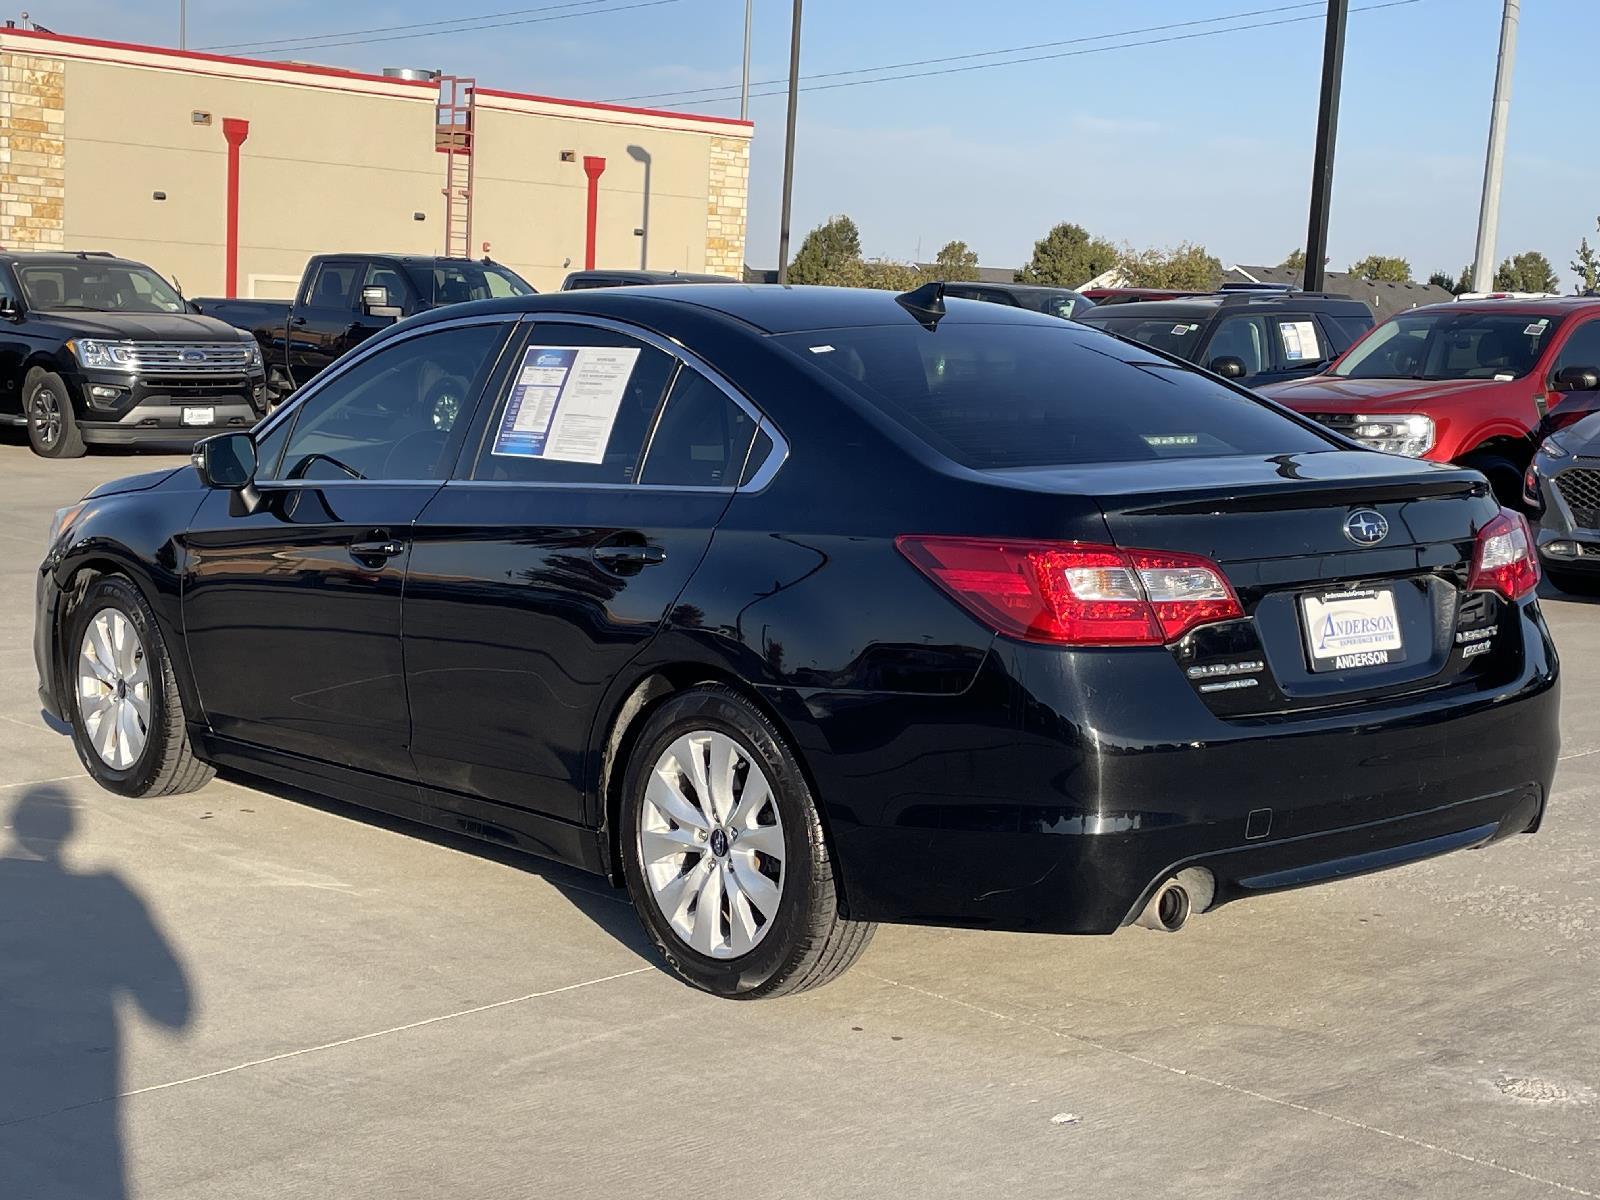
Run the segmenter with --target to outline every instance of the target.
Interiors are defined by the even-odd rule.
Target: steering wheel
[[[287,480],[300,480],[304,478],[314,463],[320,460],[327,463],[352,479],[361,480],[367,479],[361,472],[329,455],[317,451],[302,458],[288,474]]]

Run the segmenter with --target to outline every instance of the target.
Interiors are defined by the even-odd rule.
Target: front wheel
[[[876,926],[842,916],[836,876],[813,795],[795,758],[772,723],[743,696],[723,685],[702,685],[669,698],[648,719],[627,761],[619,835],[627,884],[647,933],[675,972],[694,986],[727,998],[752,999],[795,993],[832,981],[852,965],[867,945]]]
[[[1504,507],[1517,511],[1525,510],[1523,495],[1523,472],[1510,460],[1495,454],[1479,454],[1464,460],[1463,465],[1479,471],[1486,477],[1498,502]]]
[[[174,794],[196,790],[212,778],[214,770],[194,754],[173,669],[152,612],[134,583],[122,576],[104,576],[91,583],[65,619],[63,657],[73,694],[69,707],[77,753],[91,777],[110,791],[133,797]]]
[[[56,374],[36,368],[28,372],[24,385],[24,409],[30,446],[37,455],[48,458],[75,458],[85,454],[85,447],[65,382]]]

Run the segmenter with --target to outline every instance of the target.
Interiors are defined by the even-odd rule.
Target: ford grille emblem
[[[196,350],[186,349],[179,352],[179,360],[184,363],[189,364],[197,364],[206,362],[206,356],[202,351]]]
[[[1389,533],[1389,523],[1381,514],[1369,509],[1361,509],[1350,513],[1345,520],[1343,527],[1345,536],[1352,542],[1360,546],[1373,546],[1384,540]]]

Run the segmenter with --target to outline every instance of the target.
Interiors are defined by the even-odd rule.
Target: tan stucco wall
[[[310,254],[338,251],[444,252],[444,157],[434,149],[434,89],[339,73],[293,71],[280,66],[0,31],[0,86],[29,88],[27,96],[0,90],[0,104],[19,109],[23,124],[0,122],[0,243],[106,250],[145,260],[195,295],[219,294],[224,288],[227,157],[224,118],[248,120],[249,134],[241,149],[239,294],[287,297]],[[584,264],[587,155],[607,159],[599,190],[596,266],[738,273],[742,265],[749,129],[680,114],[620,110],[497,92],[478,99],[472,254],[489,242],[491,255],[547,290]],[[208,125],[190,119],[196,111],[212,114]]]
[[[0,246],[17,249],[62,249],[64,244],[63,213],[64,181],[64,64],[61,59],[25,53],[0,52]]]

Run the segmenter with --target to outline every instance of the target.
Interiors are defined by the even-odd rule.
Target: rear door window
[[[355,310],[359,280],[364,276],[364,263],[352,260],[330,260],[320,263],[303,299],[307,305],[323,308]]]
[[[1205,325],[1205,321],[1181,316],[1160,318],[1144,317],[1114,317],[1093,321],[1094,326],[1193,362]]]
[[[917,326],[881,326],[784,335],[777,340],[859,400],[957,463],[980,469],[1235,455],[1266,455],[1334,450],[1327,438],[1250,396],[1171,361],[1067,323],[1053,326],[997,324],[965,325],[944,322],[932,334]]]
[[[732,488],[737,482],[756,431],[756,421],[716,385],[692,367],[681,367],[648,448],[641,476],[643,484],[688,487]]]
[[[678,360],[628,335],[591,326],[548,322],[535,326],[517,358],[484,432],[471,478],[489,481],[619,485],[638,482],[638,468],[645,443]]]
[[[1267,319],[1257,315],[1236,315],[1223,318],[1218,324],[1204,352],[1204,357],[1208,366],[1215,371],[1219,359],[1232,357],[1243,363],[1245,377],[1253,376],[1270,369],[1272,364],[1272,349]]]

